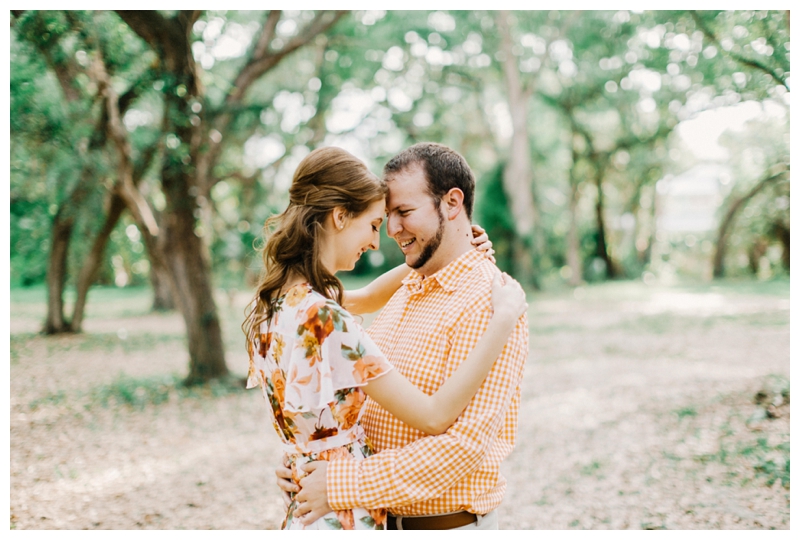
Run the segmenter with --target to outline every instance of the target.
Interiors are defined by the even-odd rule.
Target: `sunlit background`
[[[304,43],[254,81],[231,107],[222,102],[253,48],[262,24],[262,13],[208,11],[192,24],[190,42],[203,92],[192,101],[198,135],[213,143],[208,176],[195,186],[198,218],[195,230],[208,248],[216,281],[232,286],[252,284],[256,271],[250,247],[266,218],[286,205],[287,189],[296,165],[313,147],[339,145],[366,161],[378,175],[388,158],[413,142],[431,140],[449,145],[466,156],[479,181],[476,220],[489,226],[502,268],[519,273],[534,287],[621,277],[669,280],[680,274],[707,279],[715,272],[715,252],[725,250],[717,274],[753,274],[766,278],[786,272],[789,204],[788,174],[771,182],[742,205],[725,231],[719,229],[730,207],[778,167],[788,167],[789,42],[785,12],[513,12],[505,17],[489,12],[411,12],[355,11],[316,35],[307,35],[313,11],[284,11],[277,23],[269,50],[275,55],[295,39]],[[93,53],[75,34],[89,20],[69,20],[56,12],[20,17],[12,29],[12,283],[27,286],[45,281],[49,222],[68,206],[78,178],[75,150],[97,111],[95,82],[85,73]],[[182,142],[162,126],[164,81],[150,71],[156,55],[111,13],[97,12],[96,26],[115,47],[105,53],[119,94],[146,76],[122,116],[134,159],[144,159],[140,189],[157,213],[166,205],[157,180],[163,153]],[[126,212],[114,229],[98,275],[99,284],[134,285],[148,282],[149,262],[134,218]],[[114,184],[114,163],[111,155],[94,174],[97,196],[84,202],[75,216],[76,227],[92,235],[102,215],[103,192]],[[389,241],[365,259],[355,273],[375,273],[398,263],[399,253]],[[67,101],[47,63],[64,60],[77,76],[69,82],[77,97]],[[70,248],[70,260],[77,266],[89,242]],[[37,123],[25,120],[34,113],[42,115]],[[229,114],[225,122],[215,122],[222,112]],[[524,157],[511,148],[526,148]]]

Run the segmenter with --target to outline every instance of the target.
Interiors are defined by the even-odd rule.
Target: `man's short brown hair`
[[[430,142],[422,142],[414,145],[404,150],[392,158],[384,167],[384,179],[390,181],[393,174],[400,172],[417,163],[421,165],[427,181],[428,190],[438,207],[438,201],[452,188],[459,188],[464,194],[463,205],[466,211],[467,218],[471,221],[472,211],[474,203],[475,178],[465,159],[457,152],[444,145]]]

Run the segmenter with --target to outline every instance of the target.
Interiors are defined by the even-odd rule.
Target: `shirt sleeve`
[[[350,314],[336,303],[319,301],[309,306],[298,320],[297,337],[294,341],[287,384],[286,407],[295,412],[303,412],[299,405],[304,403],[321,410],[334,401],[337,390],[362,386],[393,369],[391,365],[371,338]],[[314,404],[308,404],[309,396],[314,394]]]
[[[331,509],[399,507],[421,501],[437,498],[478,467],[491,449],[504,425],[505,413],[518,392],[528,350],[527,315],[523,315],[483,384],[460,417],[443,435],[423,437],[405,447],[384,450],[362,461],[344,460],[329,463],[327,471],[328,498]],[[491,315],[490,309],[485,309],[468,316],[457,324],[451,340],[452,346],[447,365],[456,367],[468,356],[486,329]]]

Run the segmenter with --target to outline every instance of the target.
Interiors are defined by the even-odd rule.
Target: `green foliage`
[[[10,56],[11,190],[11,284],[30,286],[45,280],[52,225],[61,208],[75,216],[67,282],[71,285],[102,222],[109,187],[116,177],[116,151],[94,131],[103,109],[95,86],[83,71],[99,48],[118,94],[135,93],[123,114],[137,168],[154,144],[158,149],[143,179],[142,191],[157,213],[166,210],[160,175],[164,159],[168,170],[194,171],[190,146],[184,138],[173,148],[175,132],[201,121],[200,154],[214,134],[207,129],[221,115],[232,114],[210,175],[212,189],[197,228],[206,240],[216,283],[229,288],[252,283],[262,265],[252,246],[260,241],[263,221],[286,208],[286,190],[297,162],[312,148],[330,143],[351,149],[379,175],[384,162],[404,147],[422,140],[442,142],[464,154],[479,179],[475,220],[489,229],[500,267],[511,269],[514,234],[499,174],[508,157],[508,95],[495,12],[486,10],[432,11],[354,11],[307,45],[293,52],[251,86],[241,103],[232,106],[224,101],[252,48],[267,11],[206,10],[191,29],[191,45],[204,91],[192,103],[177,98],[184,82],[166,77],[155,52],[112,11],[28,11],[12,20]],[[675,158],[672,128],[703,109],[751,100],[783,100],[786,90],[781,81],[789,72],[787,11],[587,11],[535,10],[510,13],[510,35],[522,85],[530,91],[528,127],[540,232],[536,265],[546,282],[562,282],[571,219],[576,222],[584,280],[605,280],[606,268],[599,263],[595,176],[601,175],[607,245],[623,276],[636,277],[647,271],[655,227],[655,184],[665,173],[685,170],[689,158]],[[730,253],[733,274],[751,272],[744,259],[758,239],[767,239],[769,268],[762,278],[782,273],[775,222],[788,226],[788,184],[759,194],[737,224]],[[751,124],[744,135],[729,135],[734,177],[731,193],[741,193],[775,160],[787,141],[788,122],[778,130]],[[111,237],[98,280],[101,284],[146,284],[150,263],[129,217],[124,217]],[[351,274],[362,277],[394,267],[404,259],[384,228],[379,256],[363,257]],[[273,48],[299,36],[317,12],[300,10],[282,12]],[[91,167],[88,195],[72,210],[68,200],[87,164]],[[78,99],[68,100],[56,74],[77,67],[67,78]],[[572,181],[578,200],[575,217],[568,213]],[[165,125],[163,116],[167,102],[175,104]],[[702,260],[707,254],[689,250],[682,254]],[[757,147],[763,159],[752,159]]]
[[[766,278],[789,271],[783,259],[786,255],[781,238],[781,231],[786,231],[788,241],[790,202],[790,193],[788,177],[764,189],[747,202],[737,215],[728,246],[726,272],[730,276],[753,274]],[[720,214],[726,211],[732,202],[752,189],[767,173],[772,166],[790,162],[789,149],[789,122],[787,113],[783,118],[772,116],[765,119],[748,122],[747,129],[741,132],[726,132],[720,138],[720,143],[730,151],[732,174],[735,180],[729,192],[728,203],[721,206]]]
[[[513,244],[515,232],[507,197],[502,182],[504,164],[500,164],[491,171],[485,175],[478,181],[476,190],[475,221],[484,227],[493,243],[498,267],[507,272],[513,271]]]

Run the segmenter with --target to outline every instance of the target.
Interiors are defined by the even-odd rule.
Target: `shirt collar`
[[[475,249],[471,249],[458,257],[443,268],[427,278],[425,278],[415,270],[412,270],[407,277],[402,280],[403,285],[412,290],[420,290],[424,282],[437,282],[445,291],[450,292],[455,291],[463,276],[486,258]]]

